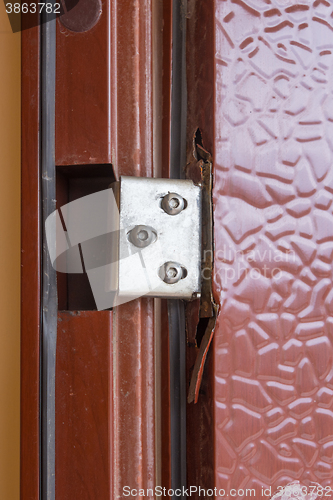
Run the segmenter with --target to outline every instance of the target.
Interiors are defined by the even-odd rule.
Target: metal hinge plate
[[[132,298],[142,296],[189,299],[199,297],[201,285],[201,187],[196,185],[190,180],[181,180],[129,177],[123,177],[113,185],[119,209],[119,237],[112,242],[112,252],[117,254],[117,271],[110,279],[110,290],[115,290],[118,296]]]

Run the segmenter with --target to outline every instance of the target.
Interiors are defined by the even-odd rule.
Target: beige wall
[[[20,297],[19,293],[20,277],[20,33],[12,34],[8,20],[2,0],[0,6],[0,175],[0,321],[0,500],[19,500],[19,387],[20,365]]]

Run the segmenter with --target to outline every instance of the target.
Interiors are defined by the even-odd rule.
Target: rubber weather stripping
[[[41,18],[41,61],[40,65],[41,79],[40,153],[41,161],[40,183],[41,195],[41,202],[42,268],[41,327],[41,392],[41,400],[40,404],[41,412],[40,430],[41,434],[41,500],[55,500],[55,377],[57,326],[57,298],[56,271],[52,267],[47,248],[45,229],[45,220],[56,208],[55,159],[55,71],[56,49],[56,22],[54,14],[48,15],[44,9]]]
[[[170,414],[171,450],[171,487],[174,491],[178,489],[183,490],[186,486],[186,346],[185,305],[181,300],[168,300],[169,331],[170,367]],[[185,178],[184,168],[186,164],[186,136],[187,114],[186,71],[186,11],[187,5],[186,0],[174,0],[172,15],[172,71],[171,94],[170,178]]]

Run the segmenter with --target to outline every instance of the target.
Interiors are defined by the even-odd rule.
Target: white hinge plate
[[[116,290],[119,297],[137,297],[146,295],[153,297],[189,299],[200,296],[201,278],[201,188],[189,180],[181,180],[129,177],[122,176],[115,189],[118,197],[119,209],[119,231],[118,248],[111,251],[117,252],[117,280],[110,276],[110,290]]]

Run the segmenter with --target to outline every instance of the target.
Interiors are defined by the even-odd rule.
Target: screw
[[[177,276],[178,272],[176,268],[172,267],[170,267],[166,272],[166,278],[170,281]]]
[[[161,266],[159,274],[161,278],[164,282],[168,284],[172,284],[176,283],[182,279],[187,273],[185,269],[179,264],[175,262],[167,262],[162,266]]]
[[[145,230],[140,230],[137,235],[138,239],[142,241],[146,241],[149,237],[148,232]]]
[[[136,226],[130,231],[129,235],[129,239],[133,245],[140,248],[144,248],[151,244],[155,239],[156,235],[152,229],[147,226],[141,225],[137,225],[139,226]]]
[[[172,209],[176,209],[179,205],[179,200],[175,198],[171,198],[173,199],[169,200],[169,207]]]
[[[176,215],[180,213],[185,207],[185,201],[182,196],[181,196],[176,193],[169,193],[163,197],[161,205],[164,211],[170,215]]]

